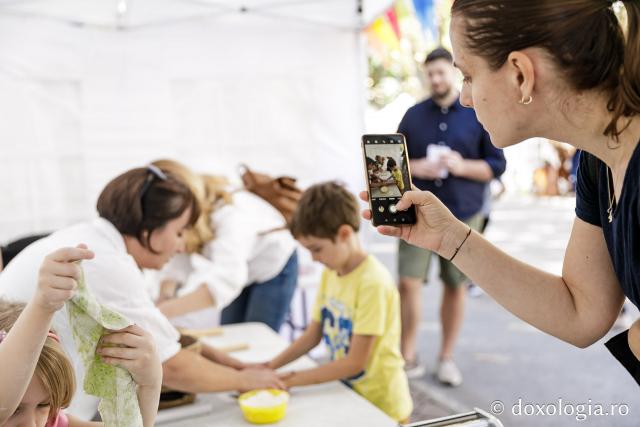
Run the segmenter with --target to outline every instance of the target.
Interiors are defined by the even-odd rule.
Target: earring
[[[531,104],[533,100],[532,96],[531,95],[525,100],[523,95],[523,97],[519,102],[520,104],[527,105]]]

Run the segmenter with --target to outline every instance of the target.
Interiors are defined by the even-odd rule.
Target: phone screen
[[[396,209],[396,205],[404,193],[412,188],[405,140],[402,134],[389,134],[387,135],[363,135],[362,139],[367,181],[373,225],[393,225],[414,224],[416,221],[415,210],[412,206],[408,211],[400,211]]]

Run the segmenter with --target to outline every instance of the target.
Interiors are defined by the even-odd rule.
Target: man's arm
[[[443,160],[437,162],[425,157],[418,159],[410,159],[409,162],[412,177],[429,180],[434,180],[440,178],[441,171],[446,165]]]
[[[506,168],[506,161],[502,150],[494,146],[490,139],[489,134],[483,129],[480,138],[480,159],[465,159],[457,152],[453,151],[447,157],[447,164],[450,172],[455,176],[461,177],[481,182],[490,182],[492,179],[500,177],[504,172]]]
[[[488,162],[484,160],[464,159],[462,157],[458,152],[452,151],[447,157],[446,163],[450,173],[455,176],[485,183],[490,181],[494,178],[494,174]]]

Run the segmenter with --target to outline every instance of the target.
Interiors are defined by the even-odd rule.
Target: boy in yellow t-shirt
[[[394,179],[399,190],[401,194],[404,194],[405,189],[403,177],[402,172],[399,166],[396,164],[393,168],[391,172]]]
[[[288,387],[342,380],[348,385],[395,420],[401,422],[407,421],[413,409],[407,378],[403,370],[404,362],[400,352],[400,319],[399,294],[387,269],[375,258],[362,249],[357,233],[360,223],[358,201],[346,189],[337,183],[329,182],[311,187],[303,195],[291,224],[291,230],[295,238],[311,252],[314,260],[322,263],[327,267],[323,274],[310,325],[302,336],[288,348],[266,365],[274,370],[293,361],[307,353],[323,340],[329,349],[331,362],[318,368],[282,374],[282,378]]]

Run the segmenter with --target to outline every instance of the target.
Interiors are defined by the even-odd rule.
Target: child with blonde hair
[[[56,333],[50,329],[54,314],[74,295],[81,272],[76,262],[93,258],[94,254],[83,245],[73,248],[65,248],[57,250],[46,257],[40,268],[37,291],[27,305],[0,300],[0,401],[0,426],[9,427],[26,425],[41,427],[71,427],[98,426],[103,424],[79,420],[62,412],[70,403],[75,391],[75,377],[72,365],[63,350]],[[148,333],[135,324],[124,329],[104,335],[96,351],[106,363],[119,366],[129,371],[137,385],[137,395],[144,426],[153,426],[157,412],[162,376],[162,371],[153,339]]]
[[[199,203],[201,214],[192,229],[185,233],[186,252],[174,256],[160,274],[161,287],[158,308],[168,318],[177,318],[180,326],[191,328],[205,328],[218,321],[223,324],[250,322],[262,322],[278,332],[285,319],[297,283],[298,267],[295,241],[284,226],[286,222],[284,216],[264,199],[246,190],[230,191],[229,182],[224,178],[196,173],[186,166],[173,160],[158,160],[152,164],[174,177],[191,189]]]

